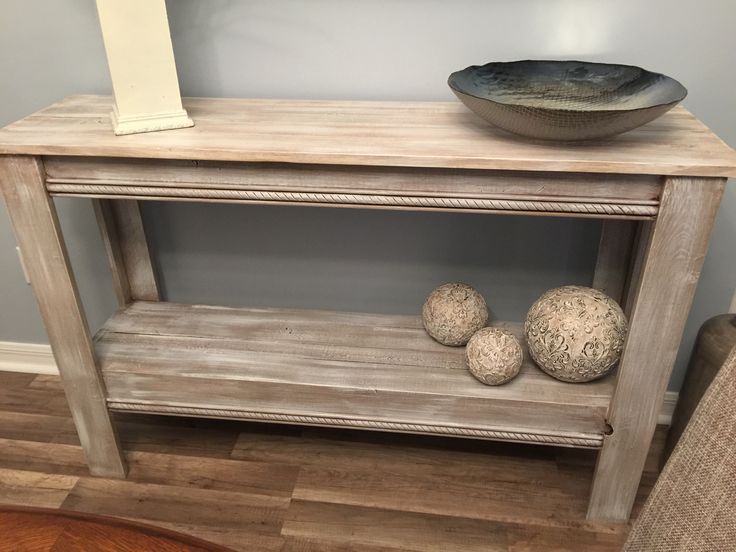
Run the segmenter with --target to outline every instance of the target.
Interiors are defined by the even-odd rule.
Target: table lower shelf
[[[613,390],[613,377],[585,384],[562,383],[544,374],[526,357],[520,376],[508,384],[489,388],[474,379],[465,368],[462,348],[445,347],[433,341],[423,330],[420,317],[279,309],[247,309],[185,305],[162,302],[135,302],[112,316],[94,339],[111,410],[292,423],[458,436],[592,448],[600,447],[606,430],[605,415]],[[511,330],[520,335],[520,324],[496,323]]]

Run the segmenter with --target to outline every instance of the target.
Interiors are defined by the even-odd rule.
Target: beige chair
[[[734,348],[700,403],[653,489],[623,548],[624,552],[686,552],[721,552],[736,551],[736,348]]]

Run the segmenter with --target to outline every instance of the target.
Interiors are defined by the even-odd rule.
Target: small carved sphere
[[[600,291],[591,288],[576,286],[565,286],[545,292],[532,306],[527,315],[524,328],[530,355],[540,368],[553,377],[566,382],[586,382],[605,376],[619,360],[628,328],[628,322],[620,306],[612,299]]]
[[[458,283],[449,283],[441,286],[432,291],[423,305],[422,315],[424,326],[430,336],[442,344],[452,346],[460,346],[465,345],[474,333],[486,325],[488,318],[488,311],[485,301],[479,292],[469,285]]]
[[[508,382],[518,375],[522,364],[523,354],[521,345],[516,337],[506,330],[486,326],[474,334],[467,344],[465,355],[469,370],[478,380],[488,385],[500,385]]]

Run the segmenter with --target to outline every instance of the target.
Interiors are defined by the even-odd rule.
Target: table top
[[[110,120],[111,96],[71,96],[0,130],[0,154],[54,155],[350,165],[530,171],[672,175],[719,177],[736,176],[736,152],[680,105],[654,122],[609,140],[579,144],[531,141],[510,135],[483,122],[458,102],[382,102],[230,99],[194,98],[184,99],[184,105],[195,122],[194,128],[115,137]]]

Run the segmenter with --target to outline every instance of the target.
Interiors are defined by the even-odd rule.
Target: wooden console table
[[[92,474],[124,478],[126,469],[109,411],[127,411],[335,426],[492,439],[600,449],[588,514],[591,519],[624,520],[629,516],[727,176],[736,176],[736,154],[681,106],[647,126],[606,142],[577,145],[531,143],[494,130],[456,103],[335,102],[191,99],[184,104],[198,126],[170,132],[114,137],[109,122],[110,98],[78,95],[0,130],[0,181],[28,275],[36,295]],[[439,346],[424,333],[419,317],[275,309],[245,309],[171,304],[160,297],[137,202],[145,200],[255,203],[599,218],[605,220],[594,284],[623,302],[632,326],[616,374],[589,384],[567,384],[548,377],[527,360],[519,378],[496,388],[480,385],[465,369],[461,349]],[[94,198],[120,307],[94,338],[89,334],[51,196]]]

